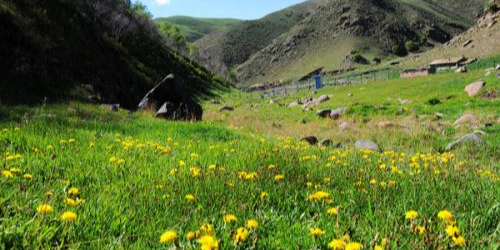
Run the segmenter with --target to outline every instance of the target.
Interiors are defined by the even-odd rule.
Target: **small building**
[[[436,60],[430,63],[430,68],[435,72],[445,70],[455,69],[464,65],[468,61],[467,58],[466,58],[462,56],[462,57],[443,59]]]
[[[433,68],[421,68],[417,69],[408,69],[401,72],[400,77],[401,78],[410,78],[422,76],[426,76],[430,74],[434,73],[432,69]]]

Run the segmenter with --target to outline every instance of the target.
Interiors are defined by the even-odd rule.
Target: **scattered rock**
[[[353,122],[344,122],[339,125],[340,132],[341,131],[350,130],[354,129],[355,125]]]
[[[378,151],[380,150],[379,146],[375,143],[371,141],[367,140],[357,140],[355,144],[355,149],[368,150],[374,151]]]
[[[464,67],[460,67],[456,69],[455,72],[456,73],[466,73],[467,71],[468,70]]]
[[[477,95],[480,91],[486,84],[484,81],[479,81],[474,83],[473,83],[469,85],[465,88],[465,90],[468,94],[468,95],[472,97],[473,96]]]
[[[275,103],[275,100],[270,100],[269,103],[271,105]]]
[[[498,64],[495,69],[498,71],[499,69],[500,71],[500,64]]]
[[[453,125],[456,126],[462,125],[465,124],[479,124],[480,122],[478,118],[474,116],[471,112],[467,112],[461,117],[455,121]]]
[[[109,111],[116,112],[119,110],[120,106],[120,104],[102,104],[101,106],[109,110]]]
[[[320,110],[316,112],[317,115],[323,118],[325,118],[329,116],[330,116],[330,115],[332,111],[333,110],[327,109],[323,110]]]
[[[289,107],[294,107],[299,106],[299,102],[297,101],[290,103],[286,106]]]
[[[225,105],[219,109],[220,112],[225,111],[234,111],[234,107],[229,105]]]
[[[329,95],[323,95],[318,98],[305,103],[302,108],[305,110],[307,110],[316,106],[320,104],[329,100],[330,100],[331,96]]]
[[[399,99],[396,101],[401,105],[407,105],[412,103],[412,102],[411,100]]]
[[[317,145],[319,141],[317,137],[313,136],[306,136],[301,139],[301,141],[306,142],[310,145]]]
[[[498,78],[500,78],[500,73],[497,73],[496,76]]]
[[[480,137],[475,133],[471,133],[473,134],[469,134],[465,135],[461,138],[451,143],[446,147],[446,151],[449,151],[454,149],[460,145],[467,143],[469,143],[473,144],[477,147],[483,146],[484,142],[481,137]]]
[[[340,118],[347,109],[347,107],[343,107],[336,109],[332,111],[331,110],[330,117],[334,120],[336,120]]]
[[[437,112],[439,113],[435,113],[434,115],[434,119],[436,120],[439,120],[443,118],[444,118],[445,115],[441,113]]]
[[[330,139],[322,139],[324,140],[320,141],[318,145],[321,147],[329,147],[333,145],[334,144],[332,140]]]

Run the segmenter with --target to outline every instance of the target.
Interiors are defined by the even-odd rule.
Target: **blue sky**
[[[243,19],[256,19],[262,17],[267,14],[304,1],[305,0],[142,0],[141,2],[147,5],[150,12],[156,17],[165,17],[177,15],[182,15],[198,17],[213,17],[218,18],[225,17]]]

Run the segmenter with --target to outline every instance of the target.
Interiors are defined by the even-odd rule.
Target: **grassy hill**
[[[152,23],[144,13],[134,11],[122,1],[106,0],[102,1],[88,0],[79,1],[61,0],[56,1],[46,0],[36,1],[21,0],[17,1],[0,1],[0,26],[3,32],[0,33],[0,74],[2,78],[0,89],[0,102],[4,104],[31,104],[45,102],[55,102],[74,99],[87,100],[89,95],[95,95],[101,102],[112,103],[120,103],[123,107],[132,108],[136,107],[141,98],[159,81],[169,74],[173,73],[187,80],[185,86],[193,96],[201,97],[210,94],[210,89],[218,84],[218,80],[209,72],[194,62],[180,55],[173,49],[167,46],[168,40],[160,35]]]
[[[355,1],[332,1],[316,2],[316,8],[306,13],[313,13],[296,20],[274,35],[259,41],[258,46],[252,41],[236,34],[253,34],[252,37],[263,37],[247,31],[242,27],[236,26],[225,32],[217,33],[199,41],[200,54],[205,60],[200,61],[207,67],[220,73],[228,72],[228,69],[233,69],[232,75],[244,85],[296,79],[319,67],[331,69],[358,67],[348,56],[355,50],[369,60],[375,57],[390,58],[396,55],[407,55],[406,43],[410,42],[416,45],[414,51],[423,51],[445,42],[470,27],[483,8],[486,0],[464,1],[442,1],[438,3],[434,1],[398,0],[366,1],[357,0]],[[273,25],[264,22],[258,30],[262,31]]]
[[[207,103],[212,121],[197,123],[166,122],[150,118],[150,113],[111,112],[101,107],[78,103],[32,107],[0,107],[0,144],[3,150],[0,160],[0,249],[119,249],[142,250],[171,248],[188,249],[332,249],[336,244],[372,248],[411,250],[420,249],[494,249],[497,244],[499,181],[499,102],[481,97],[469,98],[462,92],[465,85],[484,76],[483,70],[461,74],[444,73],[429,77],[326,88],[313,95],[333,94],[333,99],[317,108],[349,107],[349,111],[339,121],[321,120],[311,111],[307,113],[297,108],[287,108],[278,105],[313,93],[301,92],[270,105],[268,100],[246,95],[232,94],[221,100],[236,105],[235,113],[220,113],[218,105]],[[481,147],[465,145],[452,152],[440,152],[447,142],[476,129],[472,126],[455,127],[450,124],[465,111],[472,111],[484,123],[493,121],[493,126],[483,127],[485,144]],[[299,142],[300,136],[310,133],[342,141],[342,148],[320,148]],[[361,138],[376,140],[384,152],[353,150],[352,141]],[[488,84],[484,91],[498,90],[500,79],[490,76],[484,78]],[[355,121],[356,129],[339,132],[337,124],[346,121]],[[379,121],[391,121],[398,125],[386,129],[373,125]],[[408,98],[413,102],[407,106],[396,105],[395,98]],[[433,120],[433,112],[443,112],[443,120]],[[430,105],[427,100],[438,97],[442,104]],[[304,117],[306,124],[297,121]],[[405,112],[397,115],[399,108]]]
[[[209,18],[199,18],[183,16],[172,16],[174,17],[162,18],[158,18],[153,21],[158,22],[167,22],[174,25],[180,29],[182,33],[186,38],[190,42],[194,42],[203,37],[214,32],[219,31],[223,31],[229,28],[234,26],[242,21],[237,19]]]

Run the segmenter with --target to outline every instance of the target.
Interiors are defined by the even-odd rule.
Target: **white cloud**
[[[155,0],[155,2],[159,5],[167,5],[171,3],[171,0]]]

